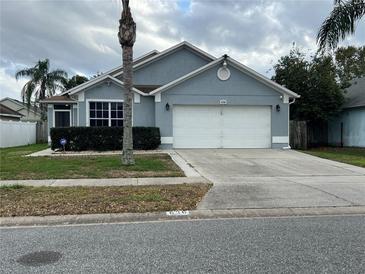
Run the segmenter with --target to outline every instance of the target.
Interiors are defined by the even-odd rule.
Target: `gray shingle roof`
[[[0,115],[4,114],[5,115],[9,115],[16,116],[20,117],[23,116],[23,115],[19,113],[16,111],[15,111],[0,103]]]
[[[358,78],[353,80],[351,86],[346,90],[345,97],[345,102],[343,106],[343,108],[349,108],[360,107],[365,106],[365,77],[361,77],[363,78]]]

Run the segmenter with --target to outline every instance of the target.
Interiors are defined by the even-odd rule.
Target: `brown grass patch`
[[[98,187],[39,187],[17,186],[18,187],[6,186],[0,188],[0,216],[4,217],[19,216],[35,216],[58,215],[83,214],[108,213],[121,213],[132,212],[137,213],[159,211],[182,210],[188,210],[195,209],[197,204],[207,192],[211,186],[210,184],[199,183],[197,184],[189,184],[154,186],[120,186]]]

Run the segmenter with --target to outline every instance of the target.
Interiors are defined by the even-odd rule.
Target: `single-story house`
[[[345,102],[339,115],[330,120],[328,126],[328,138],[329,144],[337,146],[362,147],[365,147],[365,77],[362,78],[354,79],[351,86],[346,90],[345,97]]]
[[[21,117],[22,119],[22,114],[9,108],[0,102],[0,120],[11,121],[20,121]]]
[[[134,83],[133,126],[159,127],[161,135],[161,148],[278,148],[289,147],[289,106],[299,95],[274,82],[226,55],[217,58],[185,41],[161,52],[152,51],[134,61]],[[44,100],[48,105],[48,119],[49,127],[87,126],[123,126],[123,105],[124,95],[122,78],[123,67],[119,66],[89,81],[55,96]]]
[[[32,105],[28,108],[27,104],[16,99],[15,99],[7,97],[2,99],[1,99],[0,103],[10,109],[21,114],[21,116],[20,120],[23,121],[34,122],[41,121],[41,113],[40,109],[35,107]]]

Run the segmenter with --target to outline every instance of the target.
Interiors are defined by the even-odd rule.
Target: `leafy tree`
[[[67,73],[65,71],[58,69],[50,71],[50,63],[48,59],[43,60],[39,60],[35,66],[33,67],[23,69],[16,72],[15,77],[17,80],[22,77],[31,78],[23,87],[21,93],[23,100],[27,102],[28,107],[30,107],[32,98],[35,98],[35,101],[38,102],[46,98],[55,94],[56,90],[63,90],[63,83],[67,77]],[[46,108],[44,104],[40,103],[41,112],[42,116],[42,120],[46,120]]]
[[[336,66],[337,74],[339,80],[342,88],[346,88],[350,86],[350,81],[355,78],[365,77],[365,46],[359,47],[349,46],[347,47],[341,47],[336,50],[335,55]]]
[[[334,0],[334,8],[330,14],[322,24],[318,33],[317,37],[317,41],[319,45],[321,51],[328,49],[334,49],[338,46],[339,41],[345,39],[348,34],[353,34],[355,31],[355,26],[356,22],[360,20],[364,16],[365,12],[365,0]]]
[[[123,149],[122,160],[124,165],[132,165],[135,163],[133,153],[132,119],[132,115],[133,93],[132,89],[133,87],[133,46],[135,42],[136,38],[136,24],[133,19],[130,9],[129,4],[129,0],[122,0],[123,8],[121,16],[118,35],[119,41],[122,48],[123,54],[123,78],[125,93],[125,99],[123,103],[124,112],[123,133]]]
[[[274,81],[301,95],[301,97],[290,107],[291,115],[291,119],[298,120],[304,120],[316,122],[324,121],[328,120],[331,116],[338,112],[343,102],[343,93],[339,85],[336,81],[336,68],[331,56],[316,56],[308,58],[297,49],[293,48],[289,54],[280,58],[278,62],[274,67],[275,72]]]
[[[74,75],[69,79],[65,79],[65,81],[63,83],[64,88],[67,90],[77,86],[88,81],[88,78],[84,76],[80,75]]]

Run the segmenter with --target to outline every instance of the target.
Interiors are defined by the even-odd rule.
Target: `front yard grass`
[[[341,162],[361,167],[365,167],[365,148],[351,148],[321,147],[319,148],[314,148],[304,151],[303,152],[316,156],[327,159]]]
[[[47,148],[46,144],[33,145],[0,149],[0,180],[7,180],[34,179],[55,179],[78,178],[111,178],[134,177],[171,177],[184,176],[184,174],[178,166],[173,161],[169,155],[165,154],[143,154],[135,155],[136,164],[132,166],[123,166],[119,155],[103,156],[68,156],[46,157],[23,157],[28,154]]]
[[[118,213],[132,212],[137,213],[159,211],[182,210],[188,210],[195,209],[197,204],[209,189],[211,184],[189,184],[154,186],[123,186],[101,187],[54,187],[4,186],[0,187],[0,217],[26,216],[67,215],[74,214]]]

